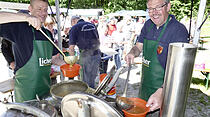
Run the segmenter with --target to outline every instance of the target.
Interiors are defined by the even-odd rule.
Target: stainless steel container
[[[75,92],[67,95],[63,98],[61,104],[61,108],[62,116],[65,117],[102,117],[123,117],[123,115],[115,108],[110,105],[109,104],[109,103],[104,100],[97,97],[97,96],[86,93],[79,92]]]
[[[26,101],[23,103],[0,103],[0,108],[1,106],[0,113],[0,117],[58,117],[58,113],[56,109],[49,103],[48,102],[43,100],[39,101],[35,100],[28,100],[30,101]]]
[[[68,94],[70,94],[77,91],[85,92],[88,88],[88,86],[85,82],[77,80],[69,80],[67,81],[63,81],[52,86],[50,90],[50,92],[53,98],[57,100],[61,101],[64,96]]]
[[[187,98],[189,91],[191,80],[194,64],[197,47],[196,46],[192,44],[182,43],[173,43],[169,45],[168,57],[167,60],[164,82],[163,93],[163,101],[160,113],[161,117],[184,117],[186,105]]]

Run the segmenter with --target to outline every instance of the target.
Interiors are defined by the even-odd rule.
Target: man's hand
[[[66,64],[64,60],[60,58],[60,55],[58,54],[53,56],[52,57],[52,64],[55,65],[61,66],[62,65]]]
[[[36,17],[29,15],[26,17],[26,19],[29,24],[30,25],[31,25],[37,30],[39,30],[41,28],[42,24],[40,19]]]
[[[14,61],[10,63],[9,67],[13,70],[15,69],[15,62]]]
[[[131,64],[135,63],[134,62],[134,60],[135,56],[131,54],[127,54],[125,57],[125,60],[128,65]],[[131,62],[131,63],[130,64],[130,62]]]
[[[139,56],[142,50],[143,46],[143,44],[141,43],[136,43],[136,44],[125,57],[125,60],[128,65],[130,64],[129,62],[130,60],[132,65],[134,62],[134,58]]]
[[[153,94],[152,94],[147,102],[146,107],[150,107],[150,111],[153,111],[160,108],[162,103],[162,88],[160,88]]]

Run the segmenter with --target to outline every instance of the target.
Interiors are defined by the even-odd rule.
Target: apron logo
[[[39,65],[42,66],[47,66],[51,65],[51,59],[47,59],[46,57],[46,59],[42,58],[39,58]]]
[[[163,47],[159,45],[157,49],[157,53],[160,54],[162,53],[163,49]]]
[[[147,60],[143,57],[142,60],[144,66],[149,67],[149,65],[151,61]]]

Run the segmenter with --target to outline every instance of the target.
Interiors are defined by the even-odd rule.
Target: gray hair
[[[169,0],[163,0],[167,3],[169,3],[171,1]],[[147,0],[147,4],[149,1],[151,0]]]
[[[71,21],[74,20],[78,19],[79,21],[80,17],[78,16],[72,16],[71,19]]]

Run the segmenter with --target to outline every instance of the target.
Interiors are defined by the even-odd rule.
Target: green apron
[[[35,36],[34,29],[32,29],[34,41],[33,39],[33,52],[31,57],[27,63],[16,72],[15,83],[15,101],[17,102],[21,102],[34,99],[36,98],[36,93],[40,98],[48,93],[49,93],[50,85],[50,76],[51,64],[51,60],[52,56],[53,48],[52,44],[48,41],[38,40],[35,39]]]
[[[142,73],[141,86],[139,92],[139,98],[143,99],[147,101],[152,94],[159,88],[162,86],[164,79],[164,75],[165,71],[161,65],[159,61],[157,56],[157,52],[158,44],[164,32],[170,18],[169,16],[157,40],[150,40],[144,39],[143,48],[143,60]],[[149,32],[153,26],[153,23],[150,27]]]

